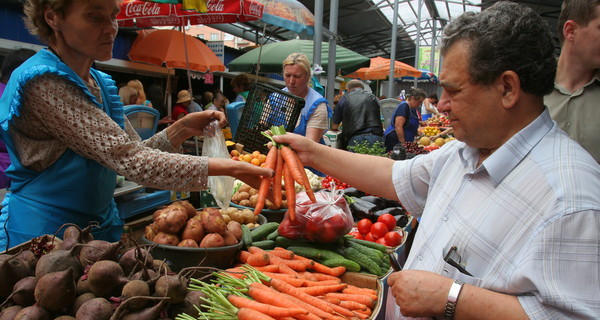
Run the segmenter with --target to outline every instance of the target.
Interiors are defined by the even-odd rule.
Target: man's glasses
[[[469,276],[472,276],[465,268],[461,263],[461,256],[458,254],[456,246],[452,246],[446,254],[444,258],[444,262],[445,261],[449,264],[454,267],[462,273]]]

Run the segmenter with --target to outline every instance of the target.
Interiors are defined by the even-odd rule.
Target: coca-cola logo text
[[[143,3],[135,2],[130,2],[126,4],[125,12],[127,16],[147,16],[156,15],[160,14],[160,8],[158,3],[148,2],[141,2]]]
[[[225,5],[223,0],[208,0],[206,4],[208,13],[209,12],[222,12],[224,11],[224,7]]]
[[[249,7],[248,10],[250,14],[257,16],[262,16],[262,6],[259,4],[255,2],[252,2]]]

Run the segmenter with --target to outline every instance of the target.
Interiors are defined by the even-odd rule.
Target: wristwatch
[[[447,320],[453,320],[454,318],[456,306],[457,301],[463,285],[463,283],[455,279],[450,289],[448,294],[446,306],[444,312],[444,318]]]

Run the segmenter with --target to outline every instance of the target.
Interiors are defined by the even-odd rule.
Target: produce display
[[[187,201],[178,201],[154,212],[152,223],[145,227],[145,238],[158,244],[194,248],[208,248],[228,246],[238,243],[242,235],[241,224],[245,224],[255,228],[258,217],[249,212],[234,208],[226,209],[226,214],[222,214],[220,209],[214,208],[208,208],[198,211]]]
[[[396,218],[392,215],[387,213],[377,217],[377,222],[373,223],[370,219],[366,218],[359,220],[356,227],[357,231],[351,232],[349,234],[357,239],[359,239],[379,243],[389,247],[397,247],[403,242],[403,234],[402,229],[397,231]]]
[[[390,271],[390,264],[387,256],[388,248],[384,245],[379,243],[366,241],[347,235],[341,237],[331,243],[317,242],[288,238],[280,234],[280,230],[281,224],[270,222],[252,231],[249,236],[243,238],[244,246],[248,248],[253,246],[258,247],[264,250],[270,250],[278,247],[287,249],[301,256],[312,259],[317,262],[332,268],[339,267],[345,267],[347,271],[368,273],[378,276],[382,276],[386,274]]]

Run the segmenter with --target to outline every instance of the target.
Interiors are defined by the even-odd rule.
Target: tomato
[[[352,236],[356,239],[364,240],[364,239],[363,235],[356,231],[355,232],[351,232],[347,234],[351,236]]]
[[[338,239],[340,235],[337,232],[332,225],[326,222],[323,224],[323,228],[321,232],[321,233],[312,235],[314,238],[323,242],[328,243],[333,242]]]
[[[336,214],[327,219],[327,223],[331,224],[335,231],[339,233],[340,234],[344,234],[348,232],[351,227],[351,224],[347,222],[342,214]]]
[[[394,247],[400,245],[402,241],[402,235],[399,233],[395,231],[391,231],[387,233],[386,233],[384,237],[385,240],[388,246],[390,246]]]
[[[383,222],[387,226],[390,231],[394,230],[396,226],[396,220],[394,216],[391,214],[387,213],[378,217],[377,221],[379,222]]]
[[[371,242],[375,242],[376,239],[373,236],[370,232],[369,232],[364,235],[364,240],[371,241]]]
[[[371,227],[370,229],[371,233],[376,239],[384,237],[386,233],[390,231],[386,225],[382,222],[375,222]]]
[[[390,245],[386,242],[384,237],[380,238],[379,238],[374,242],[387,246],[388,246]]]
[[[364,218],[365,219],[361,219],[357,224],[357,228],[360,233],[364,235],[365,234],[369,233],[371,231],[371,227],[373,223],[368,219]]]

